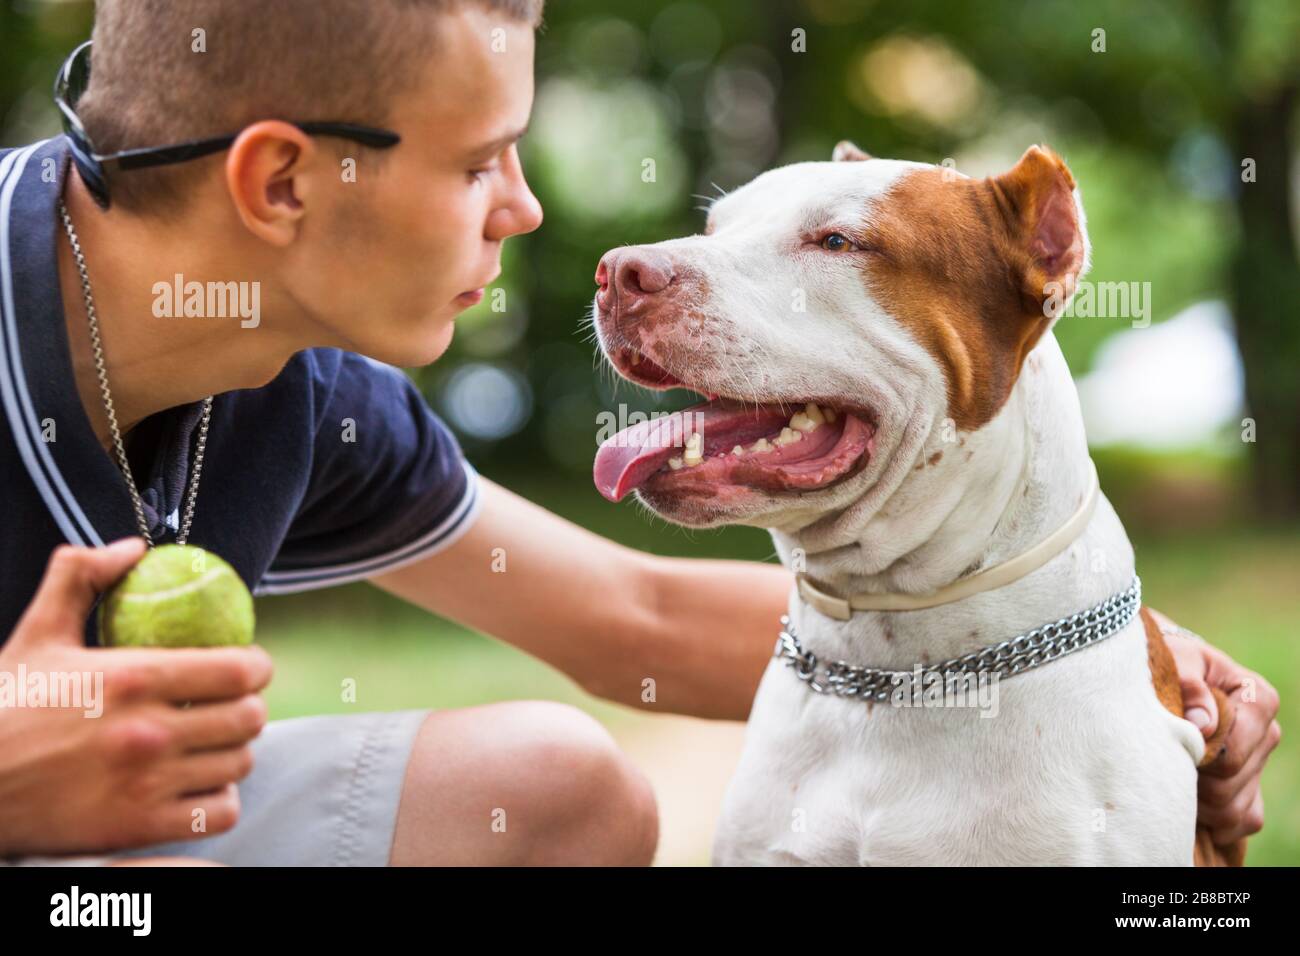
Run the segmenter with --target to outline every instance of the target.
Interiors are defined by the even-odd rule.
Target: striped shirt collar
[[[64,240],[57,204],[71,167],[67,140],[62,136],[3,154],[0,160],[0,396],[22,461],[68,543],[93,546],[138,532],[127,483],[114,461],[99,443],[76,389],[58,271],[58,243]],[[160,442],[150,475],[135,475],[155,540],[173,537],[177,509],[184,491],[190,437],[202,410],[198,402],[159,414]]]

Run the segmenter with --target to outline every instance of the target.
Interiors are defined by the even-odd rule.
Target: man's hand
[[[1210,689],[1214,686],[1224,692],[1236,706],[1236,716],[1221,756],[1201,770],[1199,778],[1198,824],[1209,827],[1214,844],[1224,846],[1260,830],[1263,825],[1263,801],[1260,783],[1263,765],[1280,740],[1281,729],[1276,719],[1279,704],[1278,693],[1264,678],[1238,665],[1225,654],[1175,624],[1166,617],[1154,611],[1178,670],[1187,719],[1198,725],[1207,739],[1218,726],[1219,714]]]
[[[103,689],[95,708],[14,706],[0,709],[0,855],[105,851],[224,832],[235,824],[240,810],[235,782],[247,775],[253,763],[248,742],[261,731],[267,712],[258,692],[270,681],[270,657],[259,648],[165,649],[84,647],[83,629],[97,594],[114,584],[145,552],[143,539],[136,537],[97,549],[62,546],[54,550],[37,593],[0,653],[0,672],[7,672],[20,695],[19,667],[56,687],[58,679],[80,680],[83,695]],[[103,707],[97,718],[86,713]]]

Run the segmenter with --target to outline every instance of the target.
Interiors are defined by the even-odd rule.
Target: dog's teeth
[[[789,424],[791,428],[799,432],[805,433],[810,432],[818,427],[819,423],[803,412],[797,412],[791,419]]]
[[[784,427],[778,436],[773,440],[773,444],[777,446],[785,446],[802,440],[803,436],[802,432],[796,431],[788,427]]]
[[[701,433],[694,433],[686,440],[684,459],[686,465],[692,467],[701,463],[703,459],[703,439]]]
[[[825,423],[827,419],[823,414],[821,409],[814,403],[808,403],[805,408],[804,413],[815,425],[819,425]]]
[[[642,356],[638,353],[634,352],[631,357],[630,364],[634,366],[639,364],[641,360]]]
[[[837,420],[837,414],[833,408],[828,407],[823,410],[822,409],[826,422],[833,423]]]
[[[673,471],[683,468],[683,459],[679,457],[671,457],[668,461],[669,466]]]
[[[732,450],[732,455],[740,455],[744,454],[744,448],[740,445],[735,445]]]
[[[773,447],[764,436],[751,446],[750,451],[758,453],[764,453],[772,451]]]

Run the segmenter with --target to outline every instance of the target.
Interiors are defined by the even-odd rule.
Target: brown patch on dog
[[[1173,657],[1164,641],[1158,624],[1147,608],[1143,607],[1140,612],[1147,638],[1149,664],[1156,696],[1162,706],[1180,718],[1184,716],[1184,712],[1179,678]]]
[[[1083,265],[1083,239],[1073,199],[1075,181],[1063,161],[1052,151],[1035,146],[1005,175],[979,180],[955,177],[947,170],[925,169],[905,175],[872,204],[867,221],[867,283],[873,295],[938,360],[947,380],[950,413],[960,430],[975,430],[992,419],[1008,398],[1026,356],[1051,324],[1044,312],[1049,281],[1072,290]]]
[[[1180,683],[1174,659],[1166,644],[1158,623],[1147,607],[1142,607],[1139,612],[1147,638],[1149,664],[1156,695],[1161,705],[1178,717],[1184,717],[1184,707]],[[1194,866],[1243,866],[1246,850],[1246,842],[1244,838],[1223,846],[1214,844],[1208,828],[1197,825],[1194,848]],[[1223,750],[1235,716],[1235,708],[1220,689],[1212,688],[1219,715],[1219,725],[1206,743],[1205,754],[1198,766],[1203,767],[1214,761]]]
[[[927,459],[927,464],[931,466],[936,465],[942,457],[942,451],[937,451]]]

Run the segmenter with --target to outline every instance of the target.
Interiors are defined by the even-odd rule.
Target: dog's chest
[[[1189,725],[1160,708],[1146,674],[1143,634],[1131,627],[1098,647],[998,683],[990,696],[968,698],[965,707],[933,696],[906,707],[816,695],[781,662],[770,663],[754,704],[741,761],[726,798],[715,847],[716,861],[855,865],[1072,864],[1190,860],[1196,770],[1184,736]]]

